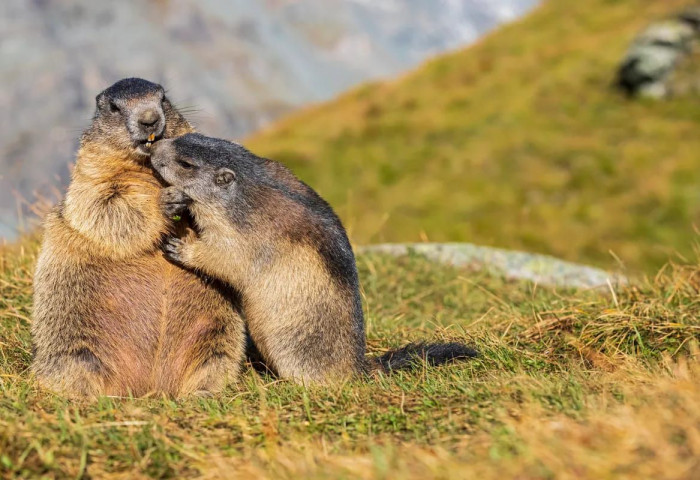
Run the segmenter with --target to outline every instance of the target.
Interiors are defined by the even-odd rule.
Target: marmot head
[[[188,134],[177,138],[156,143],[152,148],[151,163],[165,182],[180,189],[196,202],[215,208],[220,208],[226,211],[241,214],[253,208],[257,197],[263,194],[262,188],[272,186],[262,166],[263,161],[240,145],[224,140],[204,136],[200,134]]]
[[[96,96],[96,109],[92,125],[83,135],[83,142],[105,141],[113,148],[123,152],[128,152],[130,156],[143,160],[149,156],[152,144],[163,138],[171,138],[192,131],[191,127],[178,111],[171,105],[162,86],[139,78],[127,78],[117,82]]]

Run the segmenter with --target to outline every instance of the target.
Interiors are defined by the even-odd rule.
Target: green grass
[[[664,102],[629,101],[610,88],[617,65],[635,34],[649,23],[682,9],[690,0],[592,0],[585,2],[549,0],[529,17],[493,33],[473,47],[435,59],[400,79],[363,86],[333,101],[291,116],[245,142],[256,152],[284,162],[332,203],[345,221],[355,242],[362,244],[382,241],[455,240],[547,253],[570,260],[616,268],[617,257],[633,271],[654,272],[674,254],[691,255],[697,237],[695,227],[700,215],[698,152],[700,148],[700,113],[697,95]]]
[[[465,363],[361,379],[338,386],[305,388],[246,370],[239,382],[212,399],[104,398],[92,403],[74,402],[39,389],[29,373],[32,274],[38,246],[34,238],[0,250],[0,478],[361,478],[365,479],[560,478],[692,478],[700,468],[700,285],[693,223],[700,213],[698,156],[700,119],[696,103],[683,99],[659,103],[627,101],[608,90],[614,67],[634,33],[651,20],[678,9],[685,1],[605,0],[551,1],[528,18],[493,34],[473,48],[442,57],[399,80],[365,86],[333,102],[297,115],[251,140],[253,150],[284,161],[333,203],[358,242],[389,240],[463,240],[555,254],[570,259],[612,266],[610,251],[632,269],[656,274],[617,291],[556,290],[464,269],[435,265],[416,255],[398,259],[369,254],[358,258],[371,354],[415,340],[459,340],[479,347],[481,358]],[[674,251],[679,262],[659,268]]]
[[[692,267],[669,267],[654,280],[616,292],[551,290],[466,270],[435,265],[418,256],[397,259],[374,255],[359,258],[370,350],[375,354],[414,339],[455,339],[475,345],[482,351],[481,359],[440,368],[421,367],[415,371],[359,380],[333,387],[307,389],[247,370],[240,382],[214,398],[189,400],[104,398],[95,403],[73,402],[39,389],[27,373],[30,360],[31,275],[36,254],[36,242],[28,241],[0,253],[0,477],[93,478],[250,478],[463,478],[467,476],[540,478],[569,477],[608,478],[622,474],[632,477],[689,478],[700,457],[700,373],[698,362],[700,273]]]

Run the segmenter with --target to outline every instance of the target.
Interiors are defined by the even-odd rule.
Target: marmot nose
[[[159,119],[159,115],[154,109],[150,109],[145,111],[140,115],[138,119],[138,123],[144,127],[152,127]]]

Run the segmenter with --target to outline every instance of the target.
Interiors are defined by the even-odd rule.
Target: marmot
[[[96,97],[97,108],[91,125],[82,135],[75,168],[65,199],[46,217],[43,242],[34,277],[34,311],[32,327],[34,354],[32,368],[42,385],[70,396],[139,395],[158,392],[176,396],[202,391],[217,391],[239,373],[245,342],[244,324],[239,312],[235,292],[172,264],[163,257],[161,243],[165,233],[172,233],[171,222],[161,211],[163,185],[149,165],[150,145],[194,130],[168,100],[161,86],[141,79],[120,80]]]
[[[408,366],[419,356],[435,365],[452,359],[472,357],[477,354],[473,349],[458,343],[432,344],[413,344],[374,360],[366,357],[364,323],[355,258],[344,228],[329,204],[280,163],[255,156],[240,145],[195,134],[189,134],[175,139],[162,141],[154,146],[151,162],[162,178],[169,184],[170,212],[187,207],[198,228],[199,237],[169,238],[164,248],[169,258],[183,266],[217,278],[240,291],[244,315],[250,335],[267,363],[279,376],[303,382],[320,383],[343,379],[378,368],[388,370]]]

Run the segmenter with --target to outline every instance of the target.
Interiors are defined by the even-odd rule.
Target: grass
[[[630,101],[610,88],[617,66],[634,35],[652,21],[679,11],[690,0],[592,0],[584,2],[549,0],[531,15],[488,36],[473,47],[437,58],[400,79],[363,86],[333,101],[295,114],[245,142],[256,152],[285,162],[335,206],[358,244],[386,241],[464,241],[552,254],[561,258],[615,268],[619,260],[631,270],[653,273],[675,255],[690,257],[697,239],[695,227],[700,217],[698,153],[700,148],[698,96],[680,97],[666,102]]]
[[[700,465],[700,334],[699,269],[691,266],[668,266],[656,278],[615,292],[552,290],[465,270],[435,265],[416,255],[397,259],[370,254],[359,258],[370,350],[375,353],[416,339],[457,339],[477,346],[483,352],[480,360],[438,368],[425,366],[414,371],[360,380],[334,387],[307,389],[247,371],[239,383],[213,399],[104,398],[95,403],[72,402],[39,389],[27,373],[30,360],[31,275],[38,245],[32,239],[0,252],[0,477],[91,478],[344,478],[613,478],[690,478]]]
[[[614,291],[555,290],[473,271],[436,265],[416,255],[398,259],[369,254],[358,258],[371,354],[376,354],[416,339],[460,340],[479,347],[482,357],[465,363],[373,377],[331,387],[304,388],[246,370],[240,381],[216,397],[178,400],[163,398],[104,398],[92,403],[74,402],[39,389],[29,374],[32,273],[38,248],[36,237],[0,249],[0,478],[361,478],[365,479],[560,478],[693,478],[700,469],[700,282],[693,224],[700,213],[696,156],[700,146],[697,105],[683,98],[665,102],[629,102],[608,89],[615,65],[634,33],[653,19],[679,9],[686,1],[604,0],[550,1],[528,18],[495,33],[471,49],[438,58],[399,80],[364,86],[332,103],[306,110],[250,140],[253,150],[284,161],[332,202],[359,243],[384,240],[463,240],[554,254],[565,258],[610,266],[613,255],[631,269],[654,274]]]

